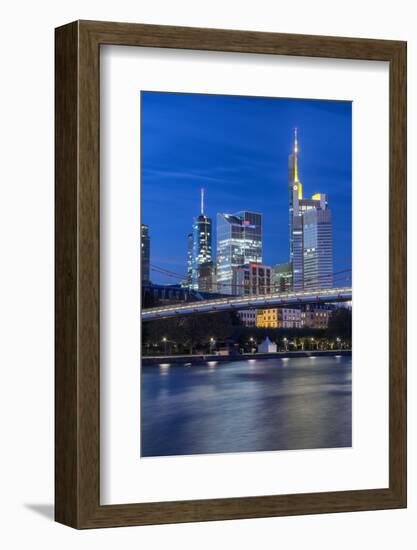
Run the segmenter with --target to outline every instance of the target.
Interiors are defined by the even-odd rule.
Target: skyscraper
[[[193,256],[193,234],[191,231],[187,236],[187,279],[184,285],[191,289],[192,283],[192,278]]]
[[[200,267],[212,261],[212,220],[204,214],[204,190],[202,187],[201,192],[201,214],[194,219],[193,228],[192,270],[191,271],[191,287],[197,290],[199,289]]]
[[[333,284],[333,265],[332,242],[332,228],[331,211],[326,206],[328,201],[323,199],[324,207],[312,208],[306,211],[303,216],[303,229],[304,240],[303,251],[304,273],[304,289],[325,288],[331,288]]]
[[[290,245],[290,260],[292,267],[293,290],[301,290],[303,287],[303,246],[302,223],[302,216],[300,208],[300,200],[302,200],[302,184],[299,179],[298,174],[298,144],[297,129],[295,129],[293,153],[289,157],[289,223]]]
[[[142,284],[148,284],[150,281],[150,244],[149,227],[143,223],[141,226],[141,278]]]
[[[328,207],[328,201],[327,194],[318,193],[309,198],[303,198],[303,187],[299,178],[298,165],[298,158],[299,150],[297,129],[295,129],[293,151],[289,158],[289,226],[290,260],[292,268],[292,284],[295,291],[307,288],[330,288],[333,283],[333,259],[331,211]]]
[[[255,263],[262,263],[262,214],[248,211],[243,211],[235,214],[217,213],[217,291],[226,294],[232,294],[233,272],[233,268],[254,262]]]

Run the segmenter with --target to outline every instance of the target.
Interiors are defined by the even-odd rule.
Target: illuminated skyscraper
[[[192,277],[193,255],[193,234],[192,232],[187,234],[187,279],[185,285],[190,288],[191,288],[192,284]]]
[[[149,227],[143,223],[141,226],[141,278],[142,284],[148,284],[150,281],[150,244]]]
[[[192,268],[191,271],[191,287],[197,290],[199,289],[200,267],[211,262],[212,260],[212,220],[204,214],[204,189],[201,189],[201,214],[194,219],[193,228]]]
[[[298,170],[298,160],[299,148],[297,130],[295,128],[293,151],[289,158],[289,213],[290,259],[292,267],[292,282],[294,291],[311,288],[330,288],[333,283],[333,256],[331,211],[328,207],[328,201],[327,194],[318,193],[309,198],[303,198],[303,189]]]
[[[289,223],[290,245],[290,260],[292,267],[292,282],[294,291],[303,289],[303,236],[302,217],[300,201],[302,200],[302,186],[298,176],[298,144],[297,129],[295,129],[293,153],[289,157]]]
[[[243,211],[235,214],[218,213],[217,216],[217,291],[224,294],[232,294],[233,274],[233,268],[251,263],[262,263],[262,214],[247,211]]]
[[[304,273],[304,289],[329,288],[333,287],[333,259],[331,210],[327,206],[327,195],[321,195],[322,199],[323,207],[311,208],[306,211],[303,216],[303,234],[304,238],[303,251]]]

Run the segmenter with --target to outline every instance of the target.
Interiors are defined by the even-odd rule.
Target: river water
[[[322,448],[351,447],[352,388],[351,357],[334,357],[279,358],[257,359],[219,363],[210,362],[203,365],[183,366],[168,365],[142,367],[141,388],[141,456],[159,456]]]

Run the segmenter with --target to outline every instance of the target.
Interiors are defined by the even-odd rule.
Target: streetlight
[[[283,339],[285,350],[286,351],[288,351],[287,344],[288,341],[286,337],[283,338]]]
[[[212,336],[210,339],[210,352],[212,355],[213,351],[213,349],[215,342],[215,340]]]
[[[164,352],[166,356],[167,354],[167,338],[165,337],[163,337],[162,340],[164,344]]]
[[[252,337],[250,337],[249,342],[250,340],[251,347],[250,351],[253,353],[254,348],[253,346],[254,342],[254,338]]]
[[[340,344],[341,340],[338,336],[336,339],[338,347],[336,348],[339,349],[340,349]]]
[[[313,338],[311,338],[312,346],[313,349],[314,345],[315,339]]]

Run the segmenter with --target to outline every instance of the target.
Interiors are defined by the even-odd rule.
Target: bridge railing
[[[327,296],[344,295],[351,292],[351,287],[337,287],[330,289],[322,289],[308,290],[292,292],[264,294],[260,295],[237,296],[232,296],[221,298],[202,300],[198,302],[183,302],[180,304],[161,306],[143,309],[141,313],[160,313],[172,311],[182,311],[188,309],[198,310],[209,307],[215,308],[216,305],[232,305],[237,309],[240,304],[244,304],[247,309],[253,301],[253,306],[259,308],[264,300],[266,306],[268,300],[278,300],[282,299],[283,301],[306,297],[314,297],[319,301],[323,301]]]

